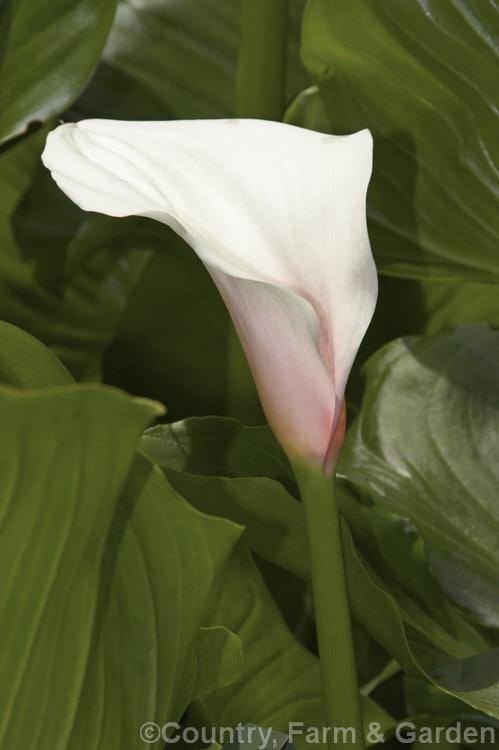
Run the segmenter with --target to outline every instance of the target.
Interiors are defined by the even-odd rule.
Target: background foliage
[[[226,395],[230,322],[211,281],[192,251],[166,227],[141,219],[117,220],[81,212],[60,193],[39,161],[44,139],[57,118],[101,117],[135,119],[209,118],[233,116],[240,5],[232,0],[37,0],[12,0],[0,6],[0,360],[0,553],[4,584],[0,596],[1,672],[0,746],[82,750],[143,747],[137,732],[145,721],[230,725],[245,720],[285,730],[289,721],[321,724],[321,699],[302,512],[288,463],[263,421],[257,400],[244,428]],[[499,9],[493,0],[467,2],[291,0],[284,120],[324,132],[343,133],[370,127],[375,141],[374,171],[368,197],[369,232],[381,279],[379,307],[355,366],[347,394],[351,423],[339,467],[345,555],[365,720],[378,721],[389,736],[397,719],[408,716],[417,724],[499,725],[499,524],[497,463],[499,352],[497,164],[495,54]]]

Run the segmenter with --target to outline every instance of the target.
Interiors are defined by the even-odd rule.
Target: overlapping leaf
[[[218,726],[232,726],[250,719],[253,723],[287,732],[290,722],[303,722],[303,727],[324,727],[319,661],[291,635],[285,625],[254,564],[244,547],[240,545],[235,549],[229,564],[219,578],[214,594],[211,618],[213,622],[223,622],[241,637],[245,659],[241,679],[228,687],[217,691],[199,701],[200,716]],[[370,721],[377,721],[382,729],[389,730],[395,721],[371,699],[362,697],[362,707],[366,729]],[[304,732],[301,736],[297,735],[294,740],[298,748],[306,748],[308,744]]]
[[[467,659],[480,651],[490,651],[491,642],[467,622],[457,610],[448,604],[428,567],[421,541],[400,516],[384,516],[382,511],[363,507],[352,496],[347,485],[341,484],[339,488],[340,504],[369,563],[353,545],[347,527],[343,528],[350,601],[354,616],[378,642],[402,664],[407,673],[424,679],[428,671],[447,663],[468,665]],[[278,482],[260,476],[273,465],[275,473],[289,485],[291,480],[285,465],[275,460],[279,455],[279,449],[270,450],[271,435],[262,428],[243,429],[235,423],[213,418],[153,428],[145,433],[141,443],[165,469],[175,487],[205,512],[224,515],[245,526],[248,543],[262,557],[302,577],[308,576],[308,558],[303,516],[300,504]],[[445,682],[446,688],[460,695],[475,707],[490,711],[496,696],[498,676],[489,675],[486,689],[473,691]],[[207,468],[205,446],[211,433],[213,448],[208,454],[213,461],[211,473]],[[236,467],[243,477],[234,477]]]

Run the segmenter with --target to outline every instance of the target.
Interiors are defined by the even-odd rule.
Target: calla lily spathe
[[[316,463],[330,471],[341,439],[332,437],[340,418],[345,387],[351,366],[374,310],[377,293],[377,278],[366,229],[365,203],[372,162],[372,139],[368,130],[347,136],[329,136],[284,124],[257,120],[224,120],[153,122],[90,120],[60,126],[49,135],[42,159],[61,189],[82,209],[117,216],[149,216],[170,226],[190,244],[206,266],[227,305],[248,358],[268,421],[289,457]]]

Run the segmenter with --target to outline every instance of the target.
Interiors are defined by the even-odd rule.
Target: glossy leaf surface
[[[61,112],[79,96],[95,68],[113,21],[117,0],[37,0],[36,4],[27,0],[17,0],[8,4],[1,20],[0,35],[0,142],[22,133],[30,123],[45,120]]]
[[[499,343],[497,334],[484,326],[462,326],[433,339],[402,339],[387,346],[370,361],[367,371],[368,386],[361,414],[345,444],[339,469],[356,483],[365,487],[380,507],[408,517],[418,529],[430,549],[430,558],[443,588],[453,599],[484,623],[497,626],[499,622],[497,572],[497,550],[499,543],[499,519],[496,500],[498,477],[494,449],[499,428],[499,403],[496,386],[499,376]]]

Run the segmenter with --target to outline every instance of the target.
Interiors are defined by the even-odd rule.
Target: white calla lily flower
[[[252,370],[266,416],[276,436],[292,459],[311,461],[331,471],[341,442],[342,404],[349,371],[374,310],[377,293],[377,278],[366,229],[365,203],[372,162],[372,139],[368,130],[347,136],[330,136],[280,123],[255,120],[224,120],[153,122],[90,120],[60,126],[49,134],[42,158],[60,188],[81,208],[114,216],[149,216],[170,226],[190,244],[206,266],[225,301],[234,322]]]

